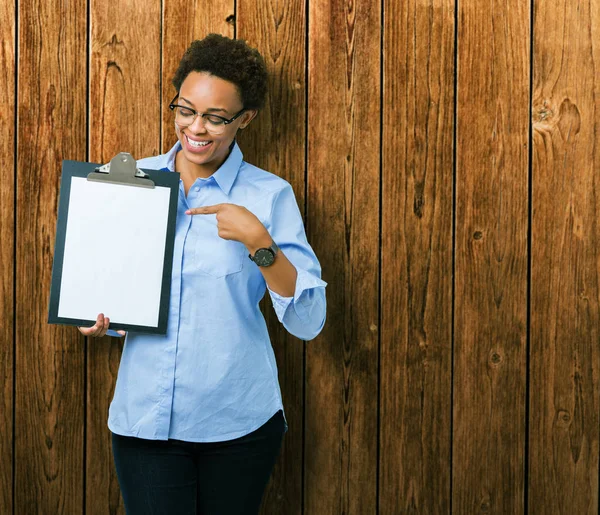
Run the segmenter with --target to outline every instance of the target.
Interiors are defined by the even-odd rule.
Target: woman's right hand
[[[78,329],[82,334],[86,336],[97,337],[104,337],[109,327],[110,320],[108,317],[104,317],[104,314],[100,313],[97,318],[96,322],[94,326],[88,328],[82,327],[78,327]],[[117,330],[117,333],[121,336],[125,336],[126,332],[123,330]]]

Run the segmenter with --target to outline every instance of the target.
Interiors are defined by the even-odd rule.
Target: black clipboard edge
[[[176,221],[179,191],[179,173],[174,172],[154,171],[141,169],[146,173],[154,180],[156,185],[161,186],[157,182],[155,175],[160,174],[168,176],[172,181],[174,186],[171,190],[169,208],[169,219],[167,225],[167,229],[165,250],[163,270],[164,270],[161,291],[160,307],[166,306],[166,309],[159,309],[159,314],[158,327],[161,334],[166,334],[167,330],[169,308],[170,302],[170,294],[172,274],[174,245],[168,243],[174,243],[176,230]],[[167,251],[171,247],[171,252]]]
[[[109,329],[112,330],[122,330],[150,334],[166,334],[166,323],[163,328],[160,323],[160,316],[159,318],[159,324],[155,327],[132,325],[134,324],[120,324],[111,322]],[[63,325],[86,327],[90,327],[95,324],[95,320],[89,320],[57,317],[48,323]]]
[[[48,314],[48,324],[56,324],[89,327],[94,325],[96,320],[73,319],[58,316],[58,308],[60,297],[60,285],[62,281],[62,269],[64,261],[64,251],[71,185],[71,179],[75,177],[86,178],[88,174],[94,171],[101,165],[97,164],[70,160],[63,161],[57,222],[57,231],[55,241],[54,256]],[[110,329],[131,331],[154,334],[166,334],[167,330],[173,258],[173,252],[167,252],[169,248],[173,249],[175,235],[180,173],[170,171],[143,169],[157,185],[171,188],[168,216],[165,251],[159,308],[159,319],[156,327],[111,323]]]
[[[62,272],[64,260],[64,249],[66,237],[66,230],[60,230],[61,226],[66,228],[68,213],[71,185],[72,173],[68,173],[73,161],[63,161],[60,190],[58,213],[56,226],[57,226],[51,282],[48,317],[48,323],[54,324],[59,323],[58,308],[60,297],[60,287],[62,280]]]

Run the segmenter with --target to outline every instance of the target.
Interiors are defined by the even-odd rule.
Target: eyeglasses
[[[181,129],[192,125],[199,115],[204,121],[204,125],[207,131],[213,134],[222,134],[225,130],[226,126],[230,124],[238,118],[246,109],[244,108],[232,117],[229,119],[223,117],[212,113],[200,113],[189,107],[179,105],[172,103],[177,99],[178,95],[176,95],[169,105],[170,109],[175,112],[175,122]]]

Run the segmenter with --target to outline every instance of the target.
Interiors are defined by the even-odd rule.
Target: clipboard
[[[180,175],[176,172],[138,169],[136,161],[129,153],[121,152],[105,165],[67,160],[63,161],[49,307],[48,323],[90,327],[94,324],[99,312],[110,318],[110,329],[165,334],[167,328]]]

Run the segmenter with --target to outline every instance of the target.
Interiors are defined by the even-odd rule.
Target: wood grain
[[[394,515],[402,513],[442,514],[451,512],[450,486],[452,323],[452,205],[454,70],[454,2],[450,0],[422,2],[412,0],[404,3],[393,2],[387,6],[384,19],[383,166],[381,328],[381,400],[379,513]]]
[[[256,120],[238,138],[246,160],[287,180],[293,187],[300,209],[304,214],[305,192],[305,105],[306,85],[305,68],[306,8],[303,0],[295,0],[284,3],[270,0],[238,0],[237,5],[237,36],[259,50],[265,59],[270,75],[267,104]],[[304,349],[302,341],[288,334],[275,315],[270,299],[265,299],[263,307],[276,356],[285,411],[289,427],[279,458],[264,496],[262,513],[277,515],[284,513],[291,515],[302,513],[302,486]]]
[[[527,289],[527,253],[529,74],[529,4],[513,0],[507,2],[459,3],[457,129],[456,206],[455,317],[453,436],[453,513],[523,514],[524,480]]]
[[[162,137],[161,146],[162,152],[167,152],[177,141],[174,129],[172,114],[168,107],[169,103],[176,93],[171,80],[185,51],[194,39],[201,39],[210,33],[219,33],[231,38],[235,37],[235,0],[212,0],[208,1],[194,0],[171,0],[163,2],[164,8],[162,65],[162,84],[161,88],[162,102],[161,118],[162,122]]]
[[[379,254],[380,132],[380,63],[381,7],[379,2],[352,2],[316,0],[309,3],[308,194],[308,234],[322,263],[324,280],[328,282],[328,320],[322,334],[307,346],[306,369],[305,480],[304,502],[306,514],[355,514],[372,513],[376,507],[377,443]]]
[[[599,325],[600,229],[598,223],[600,208],[600,41],[597,36],[600,26],[600,3],[589,0],[575,2],[552,0],[535,4],[534,25],[534,84],[532,117],[534,133],[532,218],[531,375],[529,510],[532,514],[559,513],[598,514],[599,370]]]
[[[15,103],[16,38],[15,23],[15,1],[7,1],[0,4],[0,26],[7,28],[0,47],[0,75],[5,81],[0,89],[0,167],[0,245],[0,432],[3,436],[0,440],[0,513],[13,513],[13,417],[14,395],[13,383],[14,375],[14,265],[15,205],[14,199],[15,189],[14,179],[15,167]]]
[[[10,1],[0,4],[0,25],[5,28],[0,54],[0,158],[0,344],[0,429],[0,513],[125,513],[113,465],[107,418],[123,344],[109,338],[85,341],[75,329],[46,325],[61,163],[64,158],[105,162],[121,149],[139,158],[168,150],[176,140],[168,104],[175,92],[169,80],[190,41],[213,32],[246,39],[264,55],[271,74],[268,105],[239,140],[247,160],[291,181],[307,222],[308,236],[322,264],[329,304],[324,333],[306,345],[284,332],[267,304],[265,311],[277,357],[290,430],[264,500],[262,513],[302,515],[383,513],[531,514],[598,513],[599,436],[600,214],[600,72],[600,2],[592,0],[534,2],[533,15],[527,2],[458,2],[454,0],[358,1],[257,0],[72,2]],[[527,284],[527,213],[531,213],[531,282]],[[527,315],[530,323],[529,410],[526,397]],[[456,134],[456,203],[452,205],[453,130]],[[533,129],[531,192],[528,188],[529,127]],[[455,267],[452,271],[452,208],[455,215]],[[454,8],[458,8],[457,42],[454,38]],[[452,328],[452,280],[454,284],[454,334]],[[530,81],[530,49],[533,53],[533,86]],[[452,93],[455,72],[458,96]]]
[[[120,151],[130,152],[136,159],[159,154],[160,108],[160,72],[161,0],[121,0],[111,3],[94,0],[90,3],[91,21],[91,54],[89,142],[89,158],[91,162],[106,163]],[[106,337],[101,339],[91,339],[88,346],[87,393],[86,514],[125,513],[112,458],[110,432],[107,427],[108,409],[113,396],[122,346],[122,339]],[[114,242],[117,253],[119,242]]]
[[[86,38],[86,5],[75,2],[50,3],[36,0],[19,1],[18,60],[18,130],[17,163],[16,319],[15,464],[15,513],[37,513],[70,514],[81,512],[83,504],[84,340],[75,329],[47,325],[47,316],[62,159],[85,160]]]

